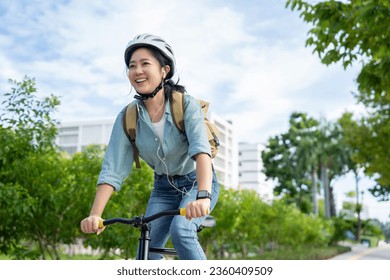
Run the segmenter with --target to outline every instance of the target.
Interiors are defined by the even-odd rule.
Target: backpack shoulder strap
[[[220,145],[219,138],[219,131],[217,126],[213,123],[208,120],[207,115],[208,110],[209,106],[209,102],[199,99],[198,100],[201,107],[203,114],[204,121],[206,126],[207,137],[210,144],[211,152],[211,157],[214,158],[218,151],[218,146]],[[184,123],[184,94],[173,90],[170,100],[170,104],[173,121],[176,126],[183,134],[185,130]]]
[[[184,94],[176,91],[173,91],[171,96],[170,103],[173,121],[176,126],[181,132],[185,132],[184,119]],[[209,106],[209,102],[199,99],[198,101],[201,107],[203,113],[203,117],[207,120],[207,114]]]
[[[198,100],[201,106],[201,107],[203,114],[204,118],[207,118],[207,114],[209,106],[209,102],[202,100]]]
[[[218,147],[220,146],[219,137],[220,135],[218,127],[212,122],[208,119],[207,114],[209,106],[209,103],[203,100],[199,100],[199,102],[201,106],[204,117],[204,118],[208,140],[210,144],[211,152],[211,158],[214,158],[218,152]]]
[[[137,168],[141,168],[140,162],[139,159],[139,153],[138,149],[135,144],[136,140],[136,129],[138,118],[138,114],[136,105],[131,103],[127,106],[125,114],[123,118],[123,125],[124,131],[127,136],[133,147],[134,153],[134,159]]]
[[[172,91],[171,97],[170,100],[170,107],[174,124],[182,133],[185,131],[184,122],[184,94],[177,91]]]

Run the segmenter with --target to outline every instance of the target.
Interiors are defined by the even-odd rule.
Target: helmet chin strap
[[[162,79],[161,83],[157,86],[153,92],[148,94],[142,94],[138,92],[137,91],[137,95],[134,95],[134,98],[138,100],[142,100],[142,101],[146,100],[150,98],[152,98],[162,89],[164,84],[164,80]]]

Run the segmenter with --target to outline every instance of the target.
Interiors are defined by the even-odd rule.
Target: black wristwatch
[[[199,191],[198,191],[196,199],[198,200],[199,199],[203,199],[207,198],[211,200],[211,195],[209,191],[205,190],[201,190]]]

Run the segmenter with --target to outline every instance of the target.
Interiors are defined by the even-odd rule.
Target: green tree
[[[239,203],[240,215],[237,217],[235,225],[236,229],[236,237],[239,241],[239,246],[238,248],[242,259],[244,259],[251,253],[255,253],[260,254],[262,249],[266,248],[267,242],[267,236],[264,234],[267,232],[267,228],[272,225],[263,223],[262,222],[263,214],[268,212],[269,205],[265,204],[254,190],[242,190],[240,193],[240,199]]]
[[[390,240],[390,222],[388,222],[382,225],[382,230],[385,237],[385,239],[388,243]]]
[[[290,117],[290,127],[287,133],[285,133],[269,138],[266,148],[261,155],[264,166],[264,172],[267,177],[272,178],[276,180],[276,185],[273,191],[277,194],[282,194],[296,203],[297,205],[302,206],[304,198],[310,194],[310,180],[307,175],[310,163],[308,161],[310,156],[304,155],[303,146],[299,147],[302,131],[305,133],[312,128],[315,124],[313,119],[308,120],[306,114],[294,113]]]
[[[35,154],[31,154],[19,165],[14,165],[15,174],[15,181],[23,187],[24,191],[28,193],[32,203],[28,204],[28,217],[23,217],[23,220],[28,220],[23,238],[29,241],[29,248],[36,248],[37,253],[41,259],[60,259],[60,249],[62,244],[70,244],[74,242],[77,232],[76,230],[79,220],[74,214],[79,202],[75,193],[75,189],[71,187],[72,179],[66,167],[68,160],[55,151]]]
[[[45,258],[45,252],[53,253],[52,258],[55,258],[56,248],[60,239],[60,222],[62,210],[55,220],[53,216],[61,205],[55,194],[60,191],[66,178],[61,165],[62,159],[58,155],[54,144],[57,128],[57,122],[51,118],[51,114],[59,104],[58,98],[52,95],[39,100],[35,95],[37,91],[34,79],[26,78],[21,82],[9,80],[13,85],[11,92],[3,94],[6,98],[1,105],[0,124],[1,136],[0,159],[1,205],[8,206],[0,211],[2,221],[0,228],[2,245],[0,250],[6,254],[12,255],[18,258]],[[31,247],[31,241],[36,241],[39,246],[37,250]]]
[[[125,180],[120,191],[113,194],[105,209],[103,218],[109,218],[118,217],[131,218],[145,213],[146,207],[153,185],[153,171],[145,162],[141,160],[141,169],[133,168],[131,173]],[[131,226],[118,224],[113,226],[107,227],[103,233],[98,236],[94,235],[83,235],[84,245],[89,245],[93,248],[102,250],[102,254],[101,258],[106,259],[116,256],[125,259],[129,259],[134,258],[137,249],[138,241],[140,235],[139,230]],[[89,188],[89,192],[94,196],[96,190]],[[88,207],[88,212],[93,200],[91,197]],[[84,164],[88,163],[84,160]],[[99,174],[97,170],[96,176]],[[96,180],[95,187],[96,189]]]
[[[355,233],[355,237],[356,241],[360,242],[361,229],[362,219],[361,220],[362,205],[359,200],[359,193],[354,191],[346,193],[346,197],[351,199],[355,199],[355,201],[354,202],[350,201],[344,201],[343,204],[343,209],[357,214],[356,221],[357,219]],[[357,179],[356,184],[358,183],[358,177],[354,177]],[[356,187],[356,188],[358,192],[358,187]]]
[[[309,117],[305,113],[291,113],[290,120],[290,126],[288,132],[269,139],[265,149],[262,153],[262,158],[264,166],[264,171],[267,177],[275,179],[277,182],[274,191],[278,194],[282,194],[287,198],[292,199],[299,207],[303,211],[307,213],[310,212],[310,203],[308,197],[312,196],[311,200],[315,208],[314,212],[318,213],[317,200],[317,183],[318,173],[320,173],[325,196],[325,212],[327,217],[335,216],[335,210],[331,184],[337,177],[343,175],[346,171],[345,167],[348,159],[341,133],[337,125],[323,120],[321,122]]]
[[[352,145],[358,150],[354,160],[364,168],[365,174],[375,179],[376,185],[369,191],[381,200],[388,200],[390,192],[390,144],[388,140],[390,136],[390,34],[389,30],[390,22],[390,2],[386,0],[372,0],[336,1],[332,0],[319,2],[315,4],[310,4],[306,1],[298,0],[288,0],[285,6],[299,10],[304,21],[313,25],[308,35],[305,45],[314,47],[313,52],[317,53],[324,64],[328,65],[334,63],[341,62],[345,69],[359,61],[363,67],[357,77],[358,91],[355,95],[358,101],[365,105],[367,109],[367,115],[358,121],[358,127],[353,132]]]
[[[59,151],[54,143],[57,131],[58,123],[50,117],[59,103],[58,99],[53,95],[40,99],[36,95],[37,91],[34,79],[26,77],[22,82],[10,81],[14,86],[10,93],[5,93],[6,100],[2,101],[1,114],[0,138],[3,144],[0,148],[0,199],[2,207],[0,214],[2,222],[0,226],[1,240],[1,252],[18,259],[47,259],[59,259],[62,244],[72,244],[80,234],[79,223],[89,210],[89,205],[85,205],[85,200],[92,201],[93,196],[92,191],[88,192],[87,189],[96,187],[96,175],[101,164],[101,150],[86,149],[84,164],[80,164],[76,155],[73,159]]]
[[[327,122],[326,120],[322,120],[319,129],[319,142],[321,147],[320,150],[319,162],[322,185],[324,190],[325,208],[325,213],[326,217],[336,216],[336,211],[332,185],[336,179],[348,172],[348,165],[350,161],[350,156],[348,148],[344,140],[343,135],[338,123]]]
[[[1,103],[0,116],[0,122],[2,127],[8,130],[15,135],[17,143],[6,143],[10,145],[9,150],[16,152],[18,156],[23,156],[29,151],[41,151],[47,149],[54,149],[53,143],[57,133],[58,121],[51,118],[51,114],[55,111],[60,102],[58,98],[53,95],[40,99],[36,96],[37,90],[35,80],[26,76],[21,82],[14,80],[8,80],[13,86],[10,92],[3,95],[7,98]]]
[[[361,224],[361,213],[363,209],[363,206],[360,200],[360,193],[359,187],[360,175],[359,177],[360,164],[358,164],[356,158],[358,155],[358,150],[357,146],[352,143],[357,140],[353,137],[359,137],[359,134],[356,135],[356,133],[359,128],[358,124],[352,120],[352,113],[344,113],[338,121],[340,127],[343,135],[343,138],[347,146],[349,155],[349,160],[347,164],[349,171],[354,173],[355,181],[355,195],[356,201],[354,209],[357,215],[356,238],[357,242],[360,240]]]
[[[76,239],[84,240],[86,236],[80,230],[80,221],[89,215],[96,191],[99,172],[101,168],[105,149],[98,145],[89,145],[80,152],[75,153],[70,158],[69,155],[65,166],[69,179],[67,190],[69,190],[69,196],[68,194],[69,204],[72,210],[68,217],[71,217],[73,222],[68,227],[69,236],[73,238],[72,242],[69,240],[65,240],[64,244],[74,244]]]
[[[212,229],[203,231],[200,235],[200,239],[203,245],[210,240],[210,234],[212,238],[212,243],[207,243],[208,246],[212,246],[207,250],[217,259],[222,259],[227,255],[230,259],[234,252],[238,251],[240,241],[236,233],[241,230],[236,226],[236,222],[240,219],[241,213],[240,209],[241,193],[239,190],[228,189],[223,186],[221,186],[218,202],[212,213],[216,220],[216,227]]]
[[[318,131],[319,122],[312,118],[308,118],[307,114],[299,113],[293,113],[290,119],[290,126],[289,133],[292,134],[292,138],[295,139],[294,144],[296,146],[295,157],[301,170],[306,170],[305,175],[309,175],[311,180],[311,193],[312,197],[313,213],[318,214],[318,204],[317,202],[318,186],[319,157],[321,153]]]

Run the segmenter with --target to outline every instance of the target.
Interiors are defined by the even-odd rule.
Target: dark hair
[[[186,91],[185,87],[179,84],[179,78],[178,80],[175,84],[172,79],[167,79],[164,84],[165,94],[168,99],[173,91],[177,91],[183,93],[187,92]]]
[[[138,47],[133,49],[133,52],[138,49],[141,48],[145,48],[151,51],[152,54],[156,59],[159,63],[161,67],[168,65],[172,70],[172,66],[170,61],[161,51],[156,48],[152,46],[140,46]],[[179,79],[175,84],[174,82],[171,78],[164,80],[164,86],[165,92],[164,92],[167,98],[171,95],[172,91],[177,91],[182,93],[186,92],[186,91],[184,86],[179,84]]]

